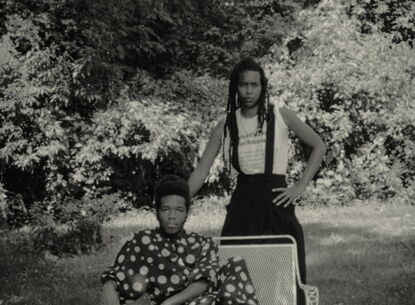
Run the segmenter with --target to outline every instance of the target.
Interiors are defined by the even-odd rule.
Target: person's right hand
[[[105,305],[120,305],[118,294],[115,288],[115,283],[112,281],[108,281],[103,285],[102,292],[102,304]]]

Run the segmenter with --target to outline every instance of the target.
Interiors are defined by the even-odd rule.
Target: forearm
[[[188,180],[189,190],[190,188],[190,197],[197,193],[202,186],[206,179],[210,171],[210,167],[211,167],[218,153],[221,146],[221,141],[224,123],[224,120],[221,120],[215,127],[208,142],[205,150],[195,170],[193,171]]]
[[[205,292],[208,288],[208,282],[204,280],[201,280],[194,282],[180,292],[174,295],[162,303],[164,304],[175,305],[179,305],[183,304],[187,301],[192,299],[195,297],[200,295]]]
[[[198,167],[192,172],[192,173],[188,179],[189,190],[190,194],[191,197],[195,195],[203,185],[204,182],[208,174],[208,172]]]
[[[298,183],[302,184],[305,186],[307,186],[314,176],[320,167],[322,161],[326,152],[326,146],[323,141],[319,141],[319,143],[315,146],[313,148],[312,152],[308,161],[307,166],[302,175]]]

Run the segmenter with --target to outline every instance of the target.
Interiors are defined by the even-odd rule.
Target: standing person
[[[220,120],[213,130],[209,141],[197,167],[189,177],[188,182],[192,196],[200,189],[209,173],[210,168],[221,147],[224,151],[224,157],[229,169],[238,173],[236,187],[231,197],[230,203],[227,207],[227,213],[221,236],[285,234],[292,235],[296,240],[298,246],[299,268],[302,282],[306,284],[306,275],[304,241],[302,228],[295,214],[296,199],[303,194],[307,186],[319,168],[326,151],[326,147],[319,135],[310,127],[298,118],[299,117],[284,104],[271,104],[267,88],[267,79],[261,66],[251,59],[246,59],[238,63],[234,68],[230,77],[228,102],[226,112],[226,117]],[[286,172],[288,164],[288,135],[290,129],[297,137],[312,149],[307,166],[300,179],[288,188],[286,182]]]
[[[162,178],[156,187],[155,194],[156,209],[159,228],[143,230],[135,234],[133,238],[124,245],[111,266],[101,276],[103,305],[111,305],[128,304],[147,293],[154,304],[163,305],[258,305],[254,288],[245,263],[241,258],[231,258],[220,268],[217,255],[218,247],[212,239],[195,233],[188,233],[183,228],[190,206],[190,199],[188,185],[185,181],[174,175],[167,175]]]

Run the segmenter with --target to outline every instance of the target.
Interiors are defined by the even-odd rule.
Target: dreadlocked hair
[[[260,73],[261,93],[258,102],[257,125],[256,134],[262,134],[263,130],[264,122],[268,120],[270,116],[269,111],[269,103],[268,82],[264,71],[260,65],[253,60],[248,58],[241,61],[235,66],[231,73],[230,77],[228,99],[226,110],[226,117],[225,121],[223,141],[225,141],[228,130],[230,137],[229,148],[228,157],[229,155],[228,171],[230,172],[233,159],[232,151],[234,146],[239,144],[239,136],[237,131],[236,110],[241,107],[240,103],[237,97],[237,92],[239,80],[242,73],[246,71],[255,71]],[[223,150],[223,156],[225,159],[225,153]],[[225,146],[224,144],[222,146],[225,151]]]

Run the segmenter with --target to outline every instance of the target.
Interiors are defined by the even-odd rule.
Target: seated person
[[[169,175],[162,178],[156,186],[155,193],[155,202],[159,228],[152,230],[146,230],[136,233],[133,238],[124,245],[117,256],[113,265],[106,270],[101,276],[101,281],[103,285],[102,296],[104,305],[126,304],[131,303],[146,293],[156,305],[200,305],[228,305],[241,304],[258,305],[254,288],[244,261],[240,258],[233,258],[220,268],[217,253],[218,249],[216,243],[210,238],[193,233],[186,232],[183,227],[188,215],[190,204],[189,188],[186,182],[177,176]]]

